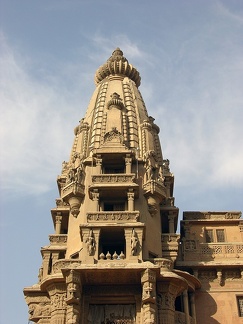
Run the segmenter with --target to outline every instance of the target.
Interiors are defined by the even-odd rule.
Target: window
[[[216,242],[220,243],[221,242],[225,242],[225,230],[223,229],[205,229],[205,239],[206,243],[211,243]]]
[[[121,253],[125,254],[126,253],[125,248],[125,237],[123,228],[112,228],[112,232],[109,228],[102,228],[100,235],[99,246],[99,256],[101,252],[102,253],[106,256],[109,251],[112,257],[115,252],[119,256]]]
[[[211,243],[214,242],[213,235],[213,230],[209,229],[205,230],[205,235],[206,241],[207,243]]]
[[[216,229],[216,232],[217,242],[225,242],[225,240],[224,229]]]
[[[241,317],[243,317],[243,296],[237,296],[237,301],[239,313],[240,318]]]

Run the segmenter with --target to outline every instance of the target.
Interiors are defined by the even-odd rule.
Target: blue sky
[[[95,86],[93,81],[96,69],[106,61],[116,47],[121,47],[126,58],[140,71],[142,82],[140,88],[148,111],[160,128],[160,135],[164,158],[168,158],[175,177],[175,203],[180,209],[180,217],[183,210],[243,210],[243,93],[242,88],[243,66],[243,2],[239,0],[156,0],[148,1],[86,0],[45,0],[41,1],[25,0],[1,0],[0,59],[1,82],[0,93],[1,124],[0,131],[1,203],[0,238],[1,268],[0,323],[28,323],[28,311],[23,298],[22,289],[37,282],[38,269],[41,263],[40,247],[48,244],[48,235],[53,233],[50,209],[55,207],[55,200],[58,196],[56,178],[61,171],[62,161],[68,160],[74,136],[73,129],[84,115]]]

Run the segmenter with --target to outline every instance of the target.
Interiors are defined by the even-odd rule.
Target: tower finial
[[[138,71],[133,67],[123,55],[122,51],[118,46],[113,52],[110,58],[108,59],[106,63],[101,66],[96,72],[95,77],[95,84],[97,85],[104,79],[110,75],[119,75],[125,77],[127,77],[134,81],[137,87],[139,87],[141,80],[141,78]]]

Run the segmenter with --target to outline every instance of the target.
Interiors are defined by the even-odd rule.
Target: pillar
[[[192,315],[191,313],[193,320],[194,318],[194,323],[196,323],[196,316],[195,301],[195,294],[196,293],[192,292],[189,294],[191,309]]]
[[[66,296],[66,287],[65,283],[54,283],[46,288],[49,294],[51,302],[51,318],[49,323],[52,324],[66,324],[66,300],[65,302]]]
[[[177,295],[179,287],[177,283],[173,283],[169,281],[164,281],[157,283],[158,301],[158,309],[159,323],[162,324],[174,324],[175,322],[175,299]]]
[[[62,217],[61,212],[57,212],[55,219],[55,234],[61,234],[61,227]]]
[[[131,165],[132,167],[132,158],[128,157],[126,157],[125,160],[126,169],[125,172],[127,174],[131,174],[132,172]]]
[[[133,189],[129,189],[127,194],[128,200],[128,211],[134,211],[134,195],[135,195],[133,191]]]
[[[96,170],[97,174],[101,174],[102,172],[101,173],[102,169],[102,159],[100,158],[96,158]]]
[[[92,195],[92,199],[94,202],[94,209],[95,211],[99,211],[99,193],[97,189],[94,189],[91,194]]]
[[[69,324],[78,324],[80,323],[81,311],[80,303],[81,299],[81,288],[82,290],[80,275],[78,271],[73,269],[72,268],[66,277],[67,291],[66,305],[67,303],[66,323]]]
[[[175,233],[175,229],[174,222],[175,215],[173,214],[169,214],[168,218],[169,222],[169,233]]]
[[[189,312],[188,299],[188,295],[187,290],[184,290],[183,293],[183,303],[184,311],[186,318],[186,324],[190,324],[190,316]]]
[[[43,254],[43,278],[44,278],[48,275],[48,271],[50,259],[51,255],[50,257],[50,251],[44,251]]]
[[[142,288],[142,309],[143,323],[150,324],[156,324],[157,322],[156,309],[156,272],[150,269],[146,269],[142,274],[141,278]]]

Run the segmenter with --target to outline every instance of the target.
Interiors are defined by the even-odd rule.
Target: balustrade
[[[88,223],[99,222],[109,222],[109,223],[113,222],[117,223],[118,222],[122,223],[127,222],[137,222],[139,218],[139,211],[130,211],[132,212],[124,211],[110,211],[112,212],[104,211],[101,211],[97,212],[91,212],[87,213],[87,221]]]
[[[238,255],[243,254],[243,244],[235,244],[223,243],[217,244],[213,243],[209,243],[207,244],[200,244],[200,252],[201,256],[212,255],[214,255],[216,258],[218,254],[220,257],[229,258],[233,258],[237,256]]]
[[[100,254],[99,257],[100,260],[124,260],[125,258],[125,256],[123,252],[122,252],[119,254],[118,255],[115,251],[112,255],[108,252],[107,251],[106,255],[103,253]]]
[[[67,234],[51,234],[53,235],[49,235],[49,240],[52,246],[53,245],[66,245],[67,241]]]
[[[99,175],[92,175],[92,183],[95,184],[114,183],[133,183],[135,180],[135,174],[103,174]]]

